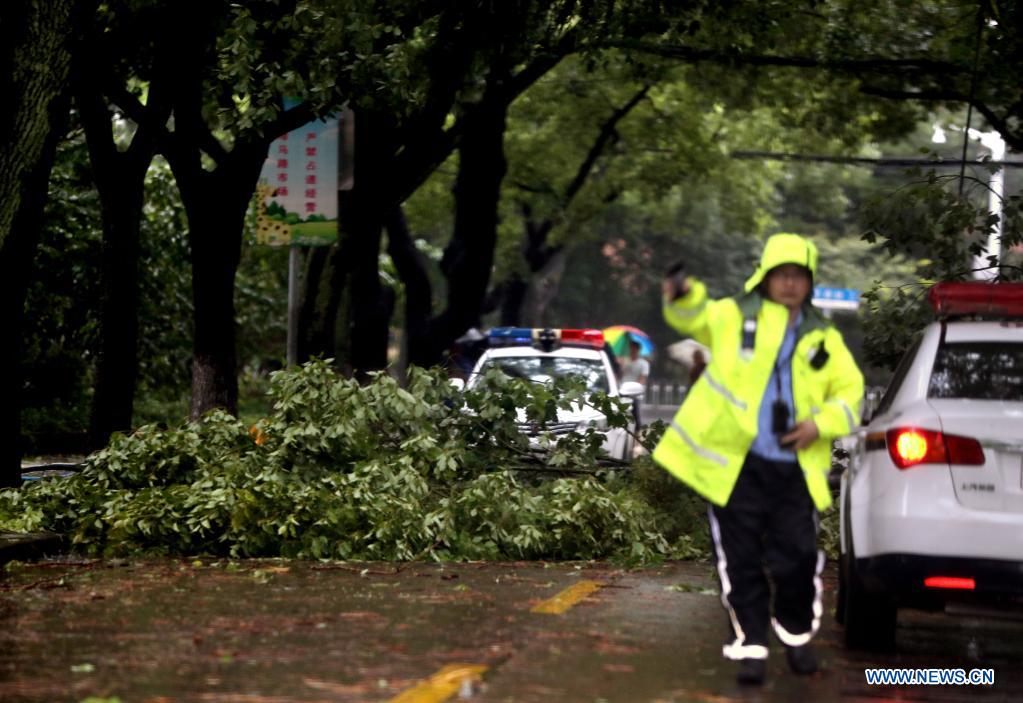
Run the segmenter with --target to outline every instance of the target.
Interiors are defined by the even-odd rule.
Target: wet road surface
[[[844,651],[831,612],[835,587],[833,571],[826,572],[826,614],[816,642],[823,670],[808,679],[789,675],[780,646],[774,645],[765,687],[751,690],[733,683],[734,667],[719,656],[726,625],[710,563],[675,563],[634,572],[605,564],[459,564],[365,565],[275,561],[165,560],[14,564],[0,579],[0,701],[7,703],[119,698],[122,703],[168,703],[172,701],[227,703],[472,700],[477,701],[706,701],[1009,701],[1023,698],[1023,622],[925,614],[900,615],[897,653],[877,656]],[[864,668],[878,666],[926,668],[994,668],[995,686],[866,686]]]

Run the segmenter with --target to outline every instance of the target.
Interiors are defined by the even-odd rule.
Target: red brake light
[[[939,576],[934,576],[925,578],[924,585],[929,588],[951,589],[962,590],[975,590],[975,580],[972,578]]]
[[[900,470],[923,464],[983,465],[985,460],[982,447],[976,439],[946,434],[936,431],[918,428],[892,428],[886,434],[886,443],[890,457]]]
[[[950,282],[940,282],[931,287],[928,293],[929,300],[937,315],[948,316],[977,315],[999,318],[1010,317],[1016,318],[1023,317],[1023,283]]]
[[[898,468],[903,469],[923,463],[946,463],[945,445],[941,438],[941,433],[928,430],[913,428],[890,429],[886,434],[887,448],[892,459]]]

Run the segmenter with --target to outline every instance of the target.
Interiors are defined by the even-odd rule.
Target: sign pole
[[[297,364],[298,354],[298,329],[300,266],[299,247],[292,244],[289,248],[288,283],[288,299],[287,348],[287,365],[292,366]]]
[[[339,116],[314,120],[297,129],[279,136],[271,145],[261,171],[257,187],[256,226],[256,243],[266,245],[289,246],[286,361],[289,367],[298,364],[301,269],[301,246],[328,246],[338,242],[338,190],[351,190],[354,177],[353,155],[354,147],[354,115],[347,109]],[[297,101],[285,99],[285,108],[290,110]]]

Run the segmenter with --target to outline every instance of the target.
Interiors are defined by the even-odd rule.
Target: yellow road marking
[[[595,581],[583,580],[562,591],[555,596],[534,606],[530,611],[535,613],[556,614],[561,614],[584,599],[591,594],[601,588],[603,584]]]
[[[477,681],[488,668],[484,665],[454,664],[446,666],[426,680],[419,684],[404,691],[389,701],[389,703],[440,703],[458,692],[465,680]]]

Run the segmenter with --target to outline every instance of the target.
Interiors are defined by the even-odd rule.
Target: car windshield
[[[1023,401],[1023,344],[1006,342],[964,342],[944,344],[939,350],[931,376],[928,394],[929,398],[957,398],[983,400]]]
[[[609,392],[608,381],[605,369],[601,360],[564,357],[499,357],[489,359],[480,371],[484,373],[491,368],[498,368],[511,377],[522,378],[539,383],[548,383],[564,377],[580,377],[585,381],[589,392]]]

